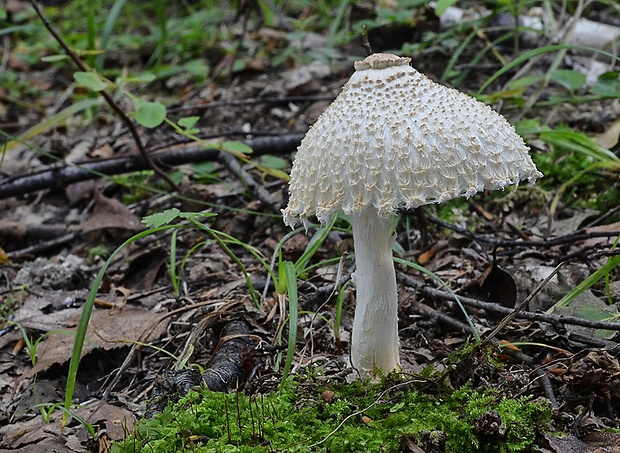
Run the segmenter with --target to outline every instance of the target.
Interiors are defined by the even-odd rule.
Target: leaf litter
[[[228,233],[270,260],[287,231],[273,214],[284,202],[286,183],[274,173],[262,172],[247,156],[242,177],[222,160],[213,160],[210,170],[200,175],[190,163],[179,168],[187,186],[194,188],[195,200],[174,199],[165,193],[141,192],[146,185],[157,185],[150,176],[121,177],[101,184],[53,188],[2,200],[1,246],[16,265],[2,267],[2,299],[12,305],[10,323],[2,327],[0,442],[3,448],[39,448],[32,451],[86,451],[89,439],[83,426],[75,422],[60,436],[60,411],[52,412],[49,423],[33,408],[36,404],[61,401],[74,332],[89,285],[107,253],[143,226],[139,218],[171,208],[181,212],[207,207],[218,216],[208,220],[210,227]],[[85,405],[76,412],[114,440],[126,436],[135,418],[144,414],[146,397],[156,377],[186,361],[209,367],[225,339],[221,334],[231,322],[243,318],[260,346],[247,346],[241,362],[248,373],[243,386],[249,393],[277,387],[278,354],[285,348],[286,312],[257,257],[235,244],[230,246],[246,267],[250,284],[266,295],[257,305],[248,295],[248,281],[230,256],[198,231],[184,230],[176,238],[177,260],[183,260],[178,296],[172,291],[170,279],[171,232],[151,236],[129,248],[112,264],[101,289],[101,304],[94,310],[82,358],[77,401]],[[426,265],[459,294],[512,309],[561,262],[571,258],[527,308],[546,313],[565,294],[609,259],[619,230],[617,221],[594,225],[588,222],[603,218],[606,212],[561,204],[552,219],[537,195],[521,190],[481,205],[452,203],[446,216],[433,207],[426,208],[428,238],[421,239],[415,217],[403,213],[401,219],[414,225],[396,238],[407,255],[425,259]],[[617,330],[516,319],[497,336],[515,349],[502,348],[500,369],[478,359],[464,362],[460,370],[480,385],[495,388],[504,396],[547,396],[550,388],[562,406],[552,422],[568,436],[562,439],[546,434],[546,448],[551,451],[618,446],[617,436],[597,430],[617,428],[618,385]],[[150,86],[168,105],[168,114],[197,115],[201,118],[191,125],[205,135],[221,136],[229,151],[246,154],[247,148],[235,139],[263,133],[305,132],[349,74],[351,64],[314,62],[290,64],[285,71],[253,68],[241,54],[235,85],[216,78],[201,86],[185,79],[186,102],[178,105],[164,87]],[[301,317],[294,373],[321,369],[326,376],[338,381],[348,366],[348,334],[352,320],[353,294],[345,282],[351,271],[349,236],[335,229],[316,253],[313,263],[343,255],[343,265],[312,270],[299,281],[300,309],[311,313]],[[101,104],[87,101],[36,127],[39,118],[50,117],[29,109],[15,131],[49,154],[34,153],[29,146],[12,144],[2,168],[7,176],[48,167],[56,158],[72,160],[70,150],[92,160],[102,154],[126,155],[135,152],[135,143],[117,119],[103,114],[96,129],[83,125],[78,115]],[[457,303],[433,298],[407,283],[407,276],[432,289],[436,283],[422,275],[400,267],[401,329],[405,371],[446,370],[446,358],[466,342],[468,328]],[[612,278],[607,289],[603,283],[587,290],[566,307],[553,307],[553,313],[603,321],[617,320],[618,284]],[[599,121],[602,144],[611,148],[617,143],[615,116],[604,120],[586,105],[565,110],[576,117]],[[505,315],[485,308],[467,308],[474,325],[481,333],[490,332]],[[144,143],[150,148],[178,146],[183,139],[162,128],[140,132]],[[159,124],[165,114],[150,96],[138,102],[142,123]],[[296,261],[308,247],[308,237],[299,234],[282,245],[284,259]],[[500,428],[490,412],[478,420],[480,433]],[[267,206],[250,188],[266,188],[276,206]],[[36,350],[34,366],[18,325],[22,327]],[[327,43],[321,34],[321,41],[299,44],[317,53]],[[338,316],[334,297],[340,292],[344,310]],[[57,227],[45,238],[34,226]],[[421,444],[404,436],[403,441],[412,452]],[[69,231],[76,233],[63,243],[52,240]],[[55,100],[36,98],[39,107],[49,107]],[[284,48],[291,37],[286,33],[276,33]],[[544,370],[545,379],[531,377],[536,366]],[[276,156],[289,160],[293,145]],[[66,86],[50,84],[48,89],[60,94]],[[13,69],[27,73],[32,68],[15,63]],[[220,68],[235,67],[222,57]],[[85,83],[102,82],[88,75]],[[40,84],[41,76],[33,72],[34,81]],[[108,252],[94,253],[102,245]]]

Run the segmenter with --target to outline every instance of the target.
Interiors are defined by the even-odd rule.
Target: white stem
[[[353,277],[357,289],[356,306],[351,343],[351,359],[353,367],[364,376],[370,375],[375,367],[387,373],[400,368],[398,349],[398,308],[396,278],[392,254],[393,238],[391,234],[389,220],[380,217],[376,209],[371,207],[362,213],[351,215],[351,221],[355,250],[356,270]]]

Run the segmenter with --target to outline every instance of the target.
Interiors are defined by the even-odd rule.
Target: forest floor
[[[366,52],[358,37],[342,44],[333,39],[329,14],[302,7],[266,17],[264,7],[222,11],[209,20],[196,13],[183,24],[184,2],[169,7],[167,48],[155,38],[138,43],[136,36],[150,35],[140,28],[106,54],[104,87],[95,86],[104,79],[74,80],[74,64],[63,58],[28,1],[6,1],[4,25],[18,28],[3,35],[0,106],[1,154],[0,167],[0,451],[108,451],[104,439],[122,440],[145,411],[154,387],[193,363],[219,374],[221,390],[240,388],[249,394],[277,390],[286,367],[293,379],[316,379],[321,390],[350,381],[349,340],[355,303],[351,232],[346,218],[338,216],[328,230],[318,224],[292,234],[279,213],[287,201],[287,178],[295,151],[307,129],[338,93]],[[399,213],[396,223],[396,256],[425,266],[460,296],[462,308],[437,280],[405,264],[397,264],[401,359],[404,376],[432,375],[456,388],[465,385],[497,392],[498,400],[527,397],[548,407],[551,414],[532,451],[620,451],[620,382],[618,305],[620,293],[615,247],[620,230],[617,148],[620,95],[590,98],[586,87],[571,85],[576,59],[589,59],[569,50],[559,62],[560,73],[545,82],[531,107],[524,106],[558,55],[550,50],[519,75],[531,83],[502,89],[518,67],[498,78],[481,98],[500,110],[525,138],[544,178],[535,184]],[[375,52],[415,45],[434,33],[433,44],[410,48],[413,66],[433,79],[473,94],[515,54],[513,47],[494,47],[475,61],[490,41],[467,26],[442,34],[432,13],[421,7],[414,25],[387,23],[368,33]],[[75,417],[61,430],[62,409],[76,331],[96,275],[116,249],[134,235],[143,235],[114,254],[96,294],[73,396]],[[276,287],[267,269],[280,258],[297,264],[296,339],[288,342],[292,315],[286,293]],[[70,7],[50,7],[43,10],[74,48],[79,48],[78,28],[86,35],[77,0]],[[489,348],[467,355],[461,349],[473,343],[472,328],[484,339],[508,315],[516,315],[488,341]],[[441,442],[401,439],[401,451],[447,451]],[[136,126],[136,136],[100,96],[103,87]],[[136,137],[176,188],[141,160]],[[376,12],[347,6],[345,20],[377,19]],[[298,33],[294,27],[316,16],[325,22],[324,28]],[[70,16],[79,25],[73,35],[59,23]],[[147,232],[158,221],[180,227]],[[82,51],[83,60],[96,65],[97,55]],[[194,45],[201,48],[199,59],[186,56]],[[212,19],[217,38],[204,31]],[[192,26],[203,41],[192,45]],[[166,212],[146,225],[143,217]],[[606,73],[618,75],[617,60]],[[158,120],[162,103],[167,123]],[[95,426],[95,440],[84,426]],[[460,48],[465,36],[473,36],[468,45]]]

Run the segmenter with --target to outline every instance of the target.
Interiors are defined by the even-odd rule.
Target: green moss
[[[327,403],[316,385],[300,384],[278,393],[248,396],[242,393],[224,394],[203,389],[193,392],[152,420],[143,420],[124,442],[114,445],[113,452],[172,452],[176,451],[257,453],[262,452],[397,452],[402,440],[406,438],[419,445],[440,444],[449,452],[519,452],[534,444],[537,435],[550,417],[550,412],[545,406],[525,399],[501,399],[491,392],[462,388],[449,394],[434,396],[421,394],[414,387],[416,381],[365,385],[359,382],[346,385],[334,385],[331,389],[337,397]],[[500,420],[501,435],[490,436],[480,432],[479,421],[494,410]]]

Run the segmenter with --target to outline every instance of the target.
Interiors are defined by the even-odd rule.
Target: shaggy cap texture
[[[298,149],[291,173],[289,205],[283,211],[285,224],[292,226],[314,215],[323,223],[337,210],[348,214],[361,212],[369,206],[376,208],[381,216],[387,217],[397,208],[413,208],[425,204],[442,202],[460,196],[469,197],[485,189],[501,189],[525,179],[532,182],[541,177],[528,153],[529,149],[505,118],[484,104],[463,93],[436,83],[409,66],[410,59],[388,54],[375,54],[355,63],[356,70],[339,95],[310,129]]]

